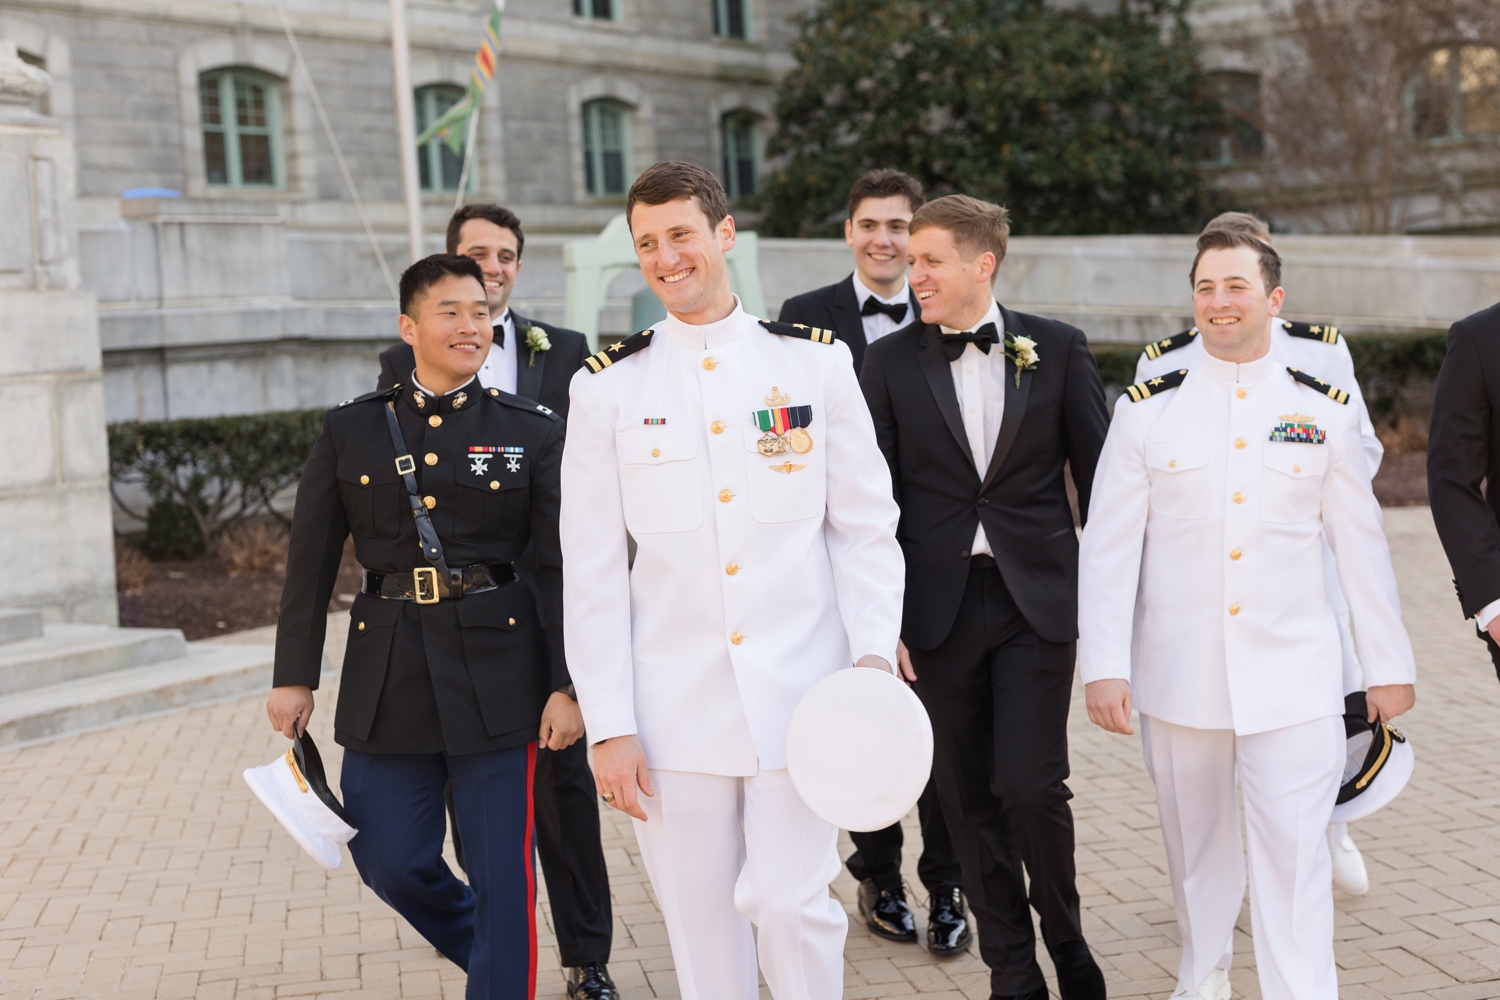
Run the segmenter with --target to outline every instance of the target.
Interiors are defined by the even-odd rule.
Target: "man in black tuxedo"
[[[907,228],[913,213],[925,202],[921,183],[905,174],[888,168],[863,174],[850,189],[845,227],[845,241],[854,251],[855,271],[840,282],[789,298],[782,305],[778,320],[830,330],[851,349],[856,375],[861,371],[867,345],[918,318],[919,310],[906,281]]]
[[[1475,618],[1478,634],[1484,640],[1500,677],[1500,492],[1494,485],[1500,478],[1500,308],[1500,303],[1457,322],[1450,328],[1446,351],[1433,396],[1427,457],[1428,490],[1433,519],[1452,568],[1463,615]]]
[[[498,205],[472,204],[461,207],[452,217],[447,228],[447,252],[470,257],[481,265],[494,329],[494,342],[479,375],[482,385],[540,402],[566,418],[569,382],[590,352],[584,334],[523,317],[507,307],[521,267],[524,236],[518,216]],[[379,389],[407,380],[413,365],[412,347],[403,343],[382,352]]]
[[[860,372],[867,345],[921,317],[920,310],[906,280],[908,229],[912,215],[925,201],[921,182],[894,169],[881,169],[864,173],[850,189],[844,236],[854,255],[855,271],[842,281],[785,300],[778,319],[831,330],[850,347],[856,373]],[[961,870],[937,801],[935,783],[930,781],[917,804],[924,845],[918,864],[918,874],[929,895],[928,948],[936,954],[963,952],[972,941],[973,931],[963,903]],[[860,883],[858,908],[872,934],[891,940],[916,942],[918,934],[900,870],[904,835],[900,822],[880,831],[850,833],[856,849],[845,864]]]
[[[612,905],[601,841],[595,782],[587,760],[586,739],[560,750],[539,749],[536,765],[535,810],[538,855],[548,886],[561,963],[567,971],[569,1000],[617,1000],[618,994],[606,970],[612,943]],[[519,218],[499,205],[469,204],[454,212],[447,229],[447,251],[473,259],[482,270],[494,340],[477,375],[483,386],[541,403],[566,420],[569,383],[589,352],[585,335],[522,317],[507,307],[521,266],[524,237]],[[379,389],[409,381],[414,362],[413,348],[403,342],[382,352]],[[516,564],[523,579],[532,579],[530,550]],[[451,822],[459,865],[465,863],[459,825]],[[450,788],[449,817],[454,816]]]
[[[861,381],[902,512],[898,532],[907,564],[900,666],[932,716],[935,739],[934,768],[941,804],[961,865],[994,998],[1047,999],[1047,989],[1036,955],[1023,864],[1063,1000],[1104,1000],[1104,979],[1083,938],[1076,885],[1066,732],[1077,639],[1077,538],[1063,478],[1068,464],[1084,511],[1109,420],[1098,369],[1080,329],[1004,308],[992,297],[994,274],[1006,251],[1009,227],[1005,208],[956,194],[924,205],[912,218],[908,258],[924,320],[880,340],[867,351]]]

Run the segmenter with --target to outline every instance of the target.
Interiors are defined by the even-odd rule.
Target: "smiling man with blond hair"
[[[809,810],[789,778],[786,745],[792,710],[817,680],[854,665],[891,670],[896,654],[903,571],[890,483],[845,345],[827,331],[762,321],[747,315],[729,286],[726,255],[735,243],[735,225],[717,177],[693,163],[661,162],[646,170],[629,190],[627,217],[643,277],[668,310],[667,319],[592,356],[573,380],[563,471],[562,541],[567,572],[565,635],[603,799],[633,817],[641,855],[663,914],[682,995],[687,1000],[757,1000],[757,964],[776,1000],[840,1000],[846,915],[827,888],[840,869],[836,829]]]

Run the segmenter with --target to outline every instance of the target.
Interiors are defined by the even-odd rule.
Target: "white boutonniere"
[[[531,352],[527,367],[533,367],[536,352],[545,352],[550,350],[552,345],[545,331],[537,326],[528,326],[525,331],[525,341]]]
[[[1019,387],[1021,373],[1038,368],[1039,358],[1034,340],[1028,337],[1018,336],[1006,330],[1003,336],[1005,355],[1014,363],[1016,370],[1015,384]]]

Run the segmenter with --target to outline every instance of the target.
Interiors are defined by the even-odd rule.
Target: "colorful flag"
[[[498,61],[499,35],[504,0],[496,0],[475,56],[475,61],[466,95],[429,125],[417,139],[418,146],[424,146],[435,138],[442,138],[455,155],[461,155],[464,151],[471,114],[480,104],[494,73]]]

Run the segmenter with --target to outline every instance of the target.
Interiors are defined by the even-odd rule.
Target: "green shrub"
[[[147,524],[146,550],[153,558],[194,556],[209,550],[220,533],[238,521],[264,512],[280,518],[270,501],[279,492],[297,481],[321,427],[323,409],[275,412],[246,416],[111,424],[108,429],[112,486],[117,504]],[[121,502],[114,484],[136,481],[144,486],[151,506],[140,513]]]

